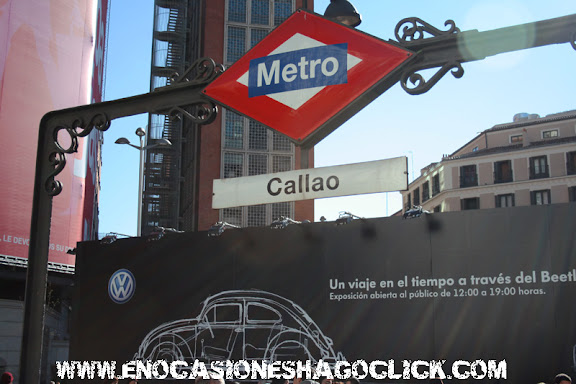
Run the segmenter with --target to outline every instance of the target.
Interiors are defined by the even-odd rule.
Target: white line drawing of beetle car
[[[318,326],[299,305],[283,297],[269,292],[257,290],[232,290],[222,292],[209,297],[203,302],[201,312],[196,318],[177,320],[160,325],[147,334],[134,357],[134,360],[147,360],[186,361],[191,365],[195,359],[204,362],[234,360],[280,361],[309,360],[314,364],[322,360],[332,365],[345,359],[341,352],[335,353],[332,340],[324,335]]]

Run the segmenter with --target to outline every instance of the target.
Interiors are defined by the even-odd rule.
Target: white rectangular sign
[[[408,189],[407,157],[400,157],[390,159],[346,165],[307,169],[245,177],[213,180],[213,193],[212,208],[216,209],[243,206],[294,201],[332,197],[404,190]]]

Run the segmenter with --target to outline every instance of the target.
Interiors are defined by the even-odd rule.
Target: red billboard
[[[0,160],[3,164],[3,182],[0,188],[0,260],[23,263],[28,254],[31,210],[39,122],[44,114],[50,111],[100,101],[108,0],[73,1],[67,0],[0,0],[0,115],[0,128],[3,138],[0,142]],[[67,254],[67,250],[75,247],[77,241],[92,238],[95,230],[95,209],[99,145],[98,135],[81,141],[78,153],[68,156],[68,165],[59,177],[65,186],[62,193],[54,199],[49,259],[52,264],[74,265],[74,256]]]

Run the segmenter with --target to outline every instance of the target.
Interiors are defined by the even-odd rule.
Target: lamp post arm
[[[126,144],[136,149],[141,151],[141,150],[145,149],[143,147],[139,146],[129,143]]]
[[[148,150],[154,148],[160,147],[164,147],[168,148],[172,145],[164,144],[154,143],[156,144],[153,144],[147,145],[142,148],[143,151]]]

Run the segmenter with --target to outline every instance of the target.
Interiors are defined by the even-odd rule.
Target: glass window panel
[[[281,216],[288,217],[292,217],[291,208],[291,204],[288,202],[284,202],[280,203],[273,203],[272,206],[272,219],[275,219],[280,217]]]
[[[269,0],[252,0],[251,15],[251,23],[254,24],[269,25],[270,4]]]
[[[266,205],[258,205],[256,206],[249,206],[248,209],[247,226],[251,227],[254,226],[262,226],[266,225]]]
[[[273,134],[273,151],[291,152],[292,150],[292,145],[289,139],[286,137],[274,131]]]
[[[246,0],[229,0],[228,17],[228,21],[235,22],[246,23]]]
[[[272,173],[289,171],[292,170],[292,158],[289,156],[273,156]]]
[[[238,177],[242,176],[243,172],[243,155],[235,153],[224,153],[224,178],[231,178]]]
[[[251,29],[251,43],[250,48],[254,47],[257,43],[261,41],[269,32],[268,30],[262,29]]]
[[[236,207],[234,208],[230,208],[222,209],[222,219],[223,221],[233,225],[240,226],[242,225],[242,208],[240,207]]]
[[[569,201],[572,202],[576,202],[576,186],[572,186],[574,187],[569,187]]]
[[[246,31],[244,28],[238,27],[233,27],[229,26],[228,29],[227,54],[227,62],[234,62],[244,55],[245,51]]]
[[[225,148],[242,149],[243,147],[244,118],[240,115],[234,112],[230,111],[226,111],[225,120],[225,133],[224,146]]]
[[[254,150],[268,150],[267,139],[267,133],[268,129],[261,124],[254,121],[250,121],[249,128],[249,149]]]
[[[292,0],[274,0],[274,25],[279,25],[287,18],[292,14]]]
[[[550,191],[548,190],[543,190],[539,191],[535,191],[531,193],[533,193],[533,204],[538,205],[543,205],[550,204]]]
[[[420,205],[420,192],[419,188],[416,188],[413,192],[413,199],[414,203],[413,204],[417,206]]]
[[[514,194],[505,194],[501,195],[497,195],[496,198],[496,206],[497,208],[502,207],[512,207],[515,205],[514,200]]]
[[[248,171],[248,176],[258,175],[267,173],[267,155],[253,154],[249,154]]]
[[[523,135],[512,135],[514,136],[510,136],[510,142],[513,143],[519,143],[523,141]]]

